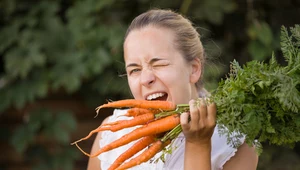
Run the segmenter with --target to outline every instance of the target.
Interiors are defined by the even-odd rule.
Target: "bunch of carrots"
[[[129,99],[106,103],[96,108],[97,113],[98,115],[100,109],[105,108],[128,108],[128,112],[122,116],[134,117],[132,119],[115,121],[116,122],[105,123],[90,132],[87,136],[72,143],[72,145],[76,145],[81,152],[90,157],[96,157],[102,153],[109,151],[134,141],[138,141],[133,146],[119,156],[110,167],[109,170],[118,170],[127,169],[140,164],[149,160],[155,156],[159,152],[169,145],[172,140],[177,137],[182,130],[180,124],[179,114],[189,110],[189,104],[176,105],[171,102],[165,101],[152,101]],[[79,147],[77,143],[90,138],[95,133],[106,130],[114,132],[126,128],[138,126],[140,126],[131,132],[103,147],[97,152],[92,154],[88,154]],[[135,155],[143,149],[145,149],[141,154],[131,159]]]

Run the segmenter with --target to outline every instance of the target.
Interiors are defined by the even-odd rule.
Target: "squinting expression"
[[[193,98],[197,98],[197,93],[195,85],[200,76],[194,75],[195,70],[199,69],[200,66],[191,62],[187,62],[179,51],[175,48],[174,41],[174,35],[172,31],[164,28],[157,28],[153,26],[147,26],[143,28],[131,31],[127,37],[124,46],[124,56],[128,81],[132,94],[135,99],[154,100],[165,100],[174,102],[175,104],[186,103]]]

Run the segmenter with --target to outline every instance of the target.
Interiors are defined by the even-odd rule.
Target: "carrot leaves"
[[[245,135],[247,144],[253,144],[258,145],[262,142],[269,142],[270,144],[294,146],[295,142],[300,141],[300,113],[299,115],[300,107],[300,25],[295,25],[297,26],[290,28],[291,36],[284,26],[281,30],[281,43],[283,56],[287,62],[286,66],[280,66],[273,55],[268,64],[267,63],[254,60],[247,63],[242,67],[235,60],[231,64],[231,70],[226,79],[220,81],[218,88],[212,94],[213,101],[217,104],[218,110],[218,115],[217,120],[220,128],[220,132],[228,136],[228,142],[234,145],[236,138],[232,138],[232,134],[240,133]],[[258,151],[261,152],[261,148],[258,147]]]

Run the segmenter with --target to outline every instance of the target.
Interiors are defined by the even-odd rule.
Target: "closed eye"
[[[161,67],[168,66],[170,64],[156,64],[152,67]]]
[[[169,60],[158,58],[155,58],[151,59],[150,63],[152,66],[153,67],[161,67],[168,66],[170,64]]]

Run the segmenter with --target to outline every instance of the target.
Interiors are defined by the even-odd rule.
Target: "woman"
[[[180,121],[184,132],[173,142],[176,147],[173,153],[167,156],[165,162],[159,162],[153,163],[147,162],[133,168],[134,169],[144,169],[188,170],[199,169],[204,170],[208,169],[241,170],[252,170],[256,169],[258,158],[254,148],[250,147],[241,140],[241,145],[236,149],[227,144],[225,136],[220,136],[215,126],[216,122],[216,108],[215,104],[206,105],[203,101],[200,105],[195,105],[195,99],[206,96],[205,91],[201,85],[201,80],[203,72],[204,60],[204,50],[198,34],[190,21],[182,16],[170,10],[150,10],[135,18],[128,29],[125,37],[124,46],[124,57],[129,86],[133,96],[135,99],[154,100],[165,100],[174,102],[176,104],[189,103],[190,107],[190,112],[181,114]],[[126,146],[100,155],[99,159],[95,158],[90,159],[88,165],[88,170],[106,170],[109,166],[128,146]],[[95,153],[100,147],[122,136],[132,130],[131,128],[117,133],[103,132],[98,134],[94,143],[91,153]],[[104,122],[116,121],[116,120],[125,118],[118,116],[124,113],[117,109],[112,116],[104,120]]]

